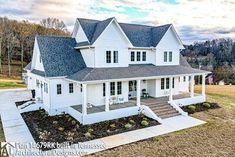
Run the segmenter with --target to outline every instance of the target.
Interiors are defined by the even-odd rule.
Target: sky
[[[134,23],[148,25],[153,25],[157,26],[172,23],[184,44],[190,44],[196,41],[200,41],[209,40],[217,38],[231,38],[235,39],[235,0],[0,0],[0,15],[1,17],[5,16],[11,19],[22,20],[27,20],[31,22],[39,23],[41,19],[49,17],[59,18],[59,19],[64,21],[69,31],[72,31],[76,18],[85,18],[103,20],[110,17],[115,17],[119,22]]]

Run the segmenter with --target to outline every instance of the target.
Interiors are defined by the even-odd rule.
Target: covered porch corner
[[[82,103],[77,105],[71,106],[68,109],[68,113],[76,119],[83,124],[89,124],[96,123],[102,121],[110,120],[135,115],[142,111],[149,117],[157,120],[161,123],[162,119],[157,116],[148,106],[150,104],[159,102],[160,103],[164,101],[166,102],[174,108],[180,113],[184,114],[179,107],[180,106],[188,105],[205,101],[205,74],[200,74],[201,81],[197,81],[201,83],[201,93],[194,93],[195,79],[195,75],[183,75],[162,77],[137,79],[133,80],[126,80],[108,81],[92,83],[81,83],[82,91]]]

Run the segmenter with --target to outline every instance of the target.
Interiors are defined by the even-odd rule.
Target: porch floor
[[[136,106],[136,102],[131,100],[129,102],[121,103],[117,104],[109,105],[109,110],[114,110],[124,108]],[[105,105],[97,106],[92,105],[92,107],[87,108],[87,114],[102,112],[106,111],[105,110]],[[81,105],[70,106],[74,109],[80,112],[81,114],[82,112],[82,105],[80,104]]]

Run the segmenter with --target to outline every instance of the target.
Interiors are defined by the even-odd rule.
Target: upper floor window
[[[135,52],[133,51],[131,51],[131,61],[135,61]]]
[[[184,82],[186,82],[186,76],[184,76],[183,79]]]
[[[117,93],[118,95],[122,94],[122,82],[117,82]]]
[[[165,51],[164,54],[164,62],[167,62],[167,51]]]
[[[118,51],[113,51],[113,61],[114,63],[118,63]]]
[[[57,84],[57,95],[63,94],[62,93],[61,88],[61,84]]]
[[[69,83],[69,93],[73,93],[74,91],[73,87],[73,83]]]
[[[172,83],[172,88],[176,87],[175,86],[175,80],[173,76]]]
[[[80,92],[84,91],[83,90],[82,87],[83,87],[81,83],[80,86]]]
[[[110,93],[111,97],[113,95],[115,95],[115,82],[110,82]]]
[[[144,52],[146,51],[142,52],[142,61],[146,61],[146,52]]]
[[[39,88],[40,83],[39,80],[36,79],[36,86]]]
[[[137,61],[140,61],[141,59],[141,52],[138,51],[137,54]]]
[[[172,51],[170,51],[169,54],[169,62],[172,62]]]
[[[111,63],[111,51],[106,51],[106,63]]]

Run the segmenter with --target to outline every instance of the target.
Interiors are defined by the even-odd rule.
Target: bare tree
[[[67,30],[66,26],[63,21],[60,20],[56,18],[52,18],[48,17],[50,18],[42,19],[40,23],[43,27],[50,28],[54,28],[54,29],[63,31],[67,32]]]

